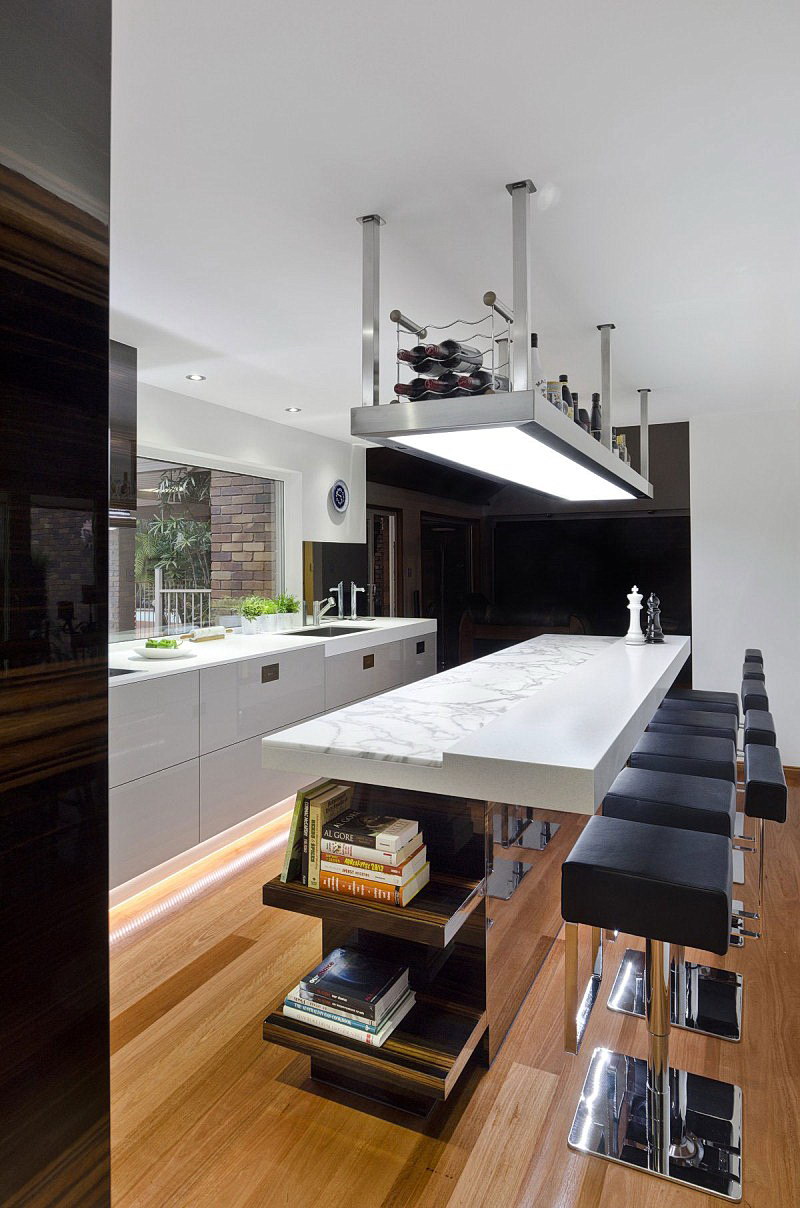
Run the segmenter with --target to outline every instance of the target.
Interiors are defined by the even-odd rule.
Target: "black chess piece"
[[[655,644],[663,644],[664,640],[664,636],[660,620],[661,613],[660,600],[652,591],[647,601],[647,621],[645,635],[645,639],[646,643]]]

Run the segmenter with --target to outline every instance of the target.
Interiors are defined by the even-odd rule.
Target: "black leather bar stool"
[[[626,768],[619,773],[603,803],[603,816],[720,835],[733,842],[736,814],[736,787],[727,780]],[[733,1042],[741,1040],[742,1024],[743,980],[741,974],[687,961],[683,948],[674,944],[672,954],[671,999],[671,1023],[676,1026]],[[628,948],[623,957],[608,1002],[610,1010],[643,1017],[645,984],[644,953]]]
[[[755,680],[765,683],[765,673],[762,664],[751,662],[749,663],[744,663],[742,669],[742,679]]]
[[[671,689],[662,702],[661,708],[694,708],[702,710],[718,712],[728,712],[734,714],[738,720],[740,713],[739,696],[735,693],[707,690],[685,689]]]
[[[763,655],[761,650],[757,648],[746,648],[744,658],[745,663],[752,662],[763,664]]]
[[[674,772],[681,774],[711,777],[736,783],[736,745],[731,739],[690,735],[673,735],[646,732],[639,741],[630,756],[631,767],[655,771]]]
[[[758,843],[759,862],[757,912],[744,915],[761,921],[762,930],[757,933],[757,939],[763,934],[763,925],[765,850],[765,821],[784,823],[787,816],[788,792],[779,749],[775,746],[748,742],[744,749],[745,789],[745,816],[758,819],[759,838]]]
[[[649,1041],[647,1062],[603,1048],[595,1049],[568,1139],[571,1149],[616,1161],[736,1202],[741,1199],[741,1143],[742,1097],[740,1087],[669,1068],[670,1000],[670,944],[688,945],[724,955],[730,936],[732,867],[730,841],[725,837],[595,815],[589,822],[562,867],[562,915],[569,924],[619,930],[645,938],[646,1019]]]
[[[751,709],[769,711],[769,702],[764,682],[753,679],[747,678],[742,681],[741,692],[742,706],[745,712]]]
[[[756,745],[777,746],[777,741],[774,720],[770,712],[763,710],[749,709],[745,715],[743,737],[744,745]]]
[[[738,719],[731,713],[721,713],[692,709],[682,710],[670,707],[657,709],[646,729],[650,732],[679,734],[695,734],[701,736],[728,738],[735,743],[738,735]]]

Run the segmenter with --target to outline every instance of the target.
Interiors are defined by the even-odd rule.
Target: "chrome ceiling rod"
[[[505,185],[512,199],[512,258],[513,280],[513,322],[511,328],[511,356],[510,375],[512,391],[527,391],[529,387],[530,369],[530,329],[529,322],[530,300],[530,253],[529,242],[530,214],[530,195],[536,191],[533,183],[529,178]]]
[[[379,405],[379,354],[380,350],[379,331],[380,263],[380,226],[385,225],[384,221],[378,214],[369,214],[356,219],[363,229],[362,296],[362,406]]]
[[[601,342],[601,443],[610,450],[612,446],[612,386],[611,363],[611,331],[615,329],[615,324],[611,323],[598,325]]]

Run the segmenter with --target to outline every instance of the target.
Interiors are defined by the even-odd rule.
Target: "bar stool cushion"
[[[625,767],[615,779],[603,802],[603,815],[662,826],[677,827],[686,830],[718,834],[733,840],[736,814],[736,786],[728,781],[704,777]]]
[[[668,707],[693,708],[701,710],[732,713],[739,719],[739,696],[735,693],[688,689],[672,689],[662,702],[661,707]]]
[[[674,736],[658,733],[645,733],[636,745],[630,757],[630,766],[656,771],[711,777],[736,783],[736,744],[730,739],[689,735]]]
[[[745,789],[745,814],[751,817],[757,817],[782,823],[786,821],[788,792],[779,750],[775,747],[753,744],[745,746],[744,759]]]
[[[763,669],[763,665],[753,662],[743,664],[742,671],[742,675],[743,679],[756,680],[763,684],[765,683],[765,673]]]
[[[764,683],[757,680],[747,678],[742,681],[741,692],[742,705],[745,712],[751,709],[755,709],[765,711],[769,711],[769,702]]]
[[[744,656],[744,662],[752,662],[763,663],[763,656],[762,651],[758,648],[746,648]]]
[[[769,711],[752,709],[746,712],[744,723],[744,736],[743,740],[745,745],[752,744],[776,746],[776,732],[773,717]]]
[[[715,737],[729,738],[735,742],[738,734],[738,719],[731,713],[720,713],[694,709],[681,710],[669,707],[658,709],[652,718],[648,728],[659,732],[662,726],[677,727],[676,732],[702,733]]]
[[[728,949],[731,923],[732,846],[728,838],[595,815],[590,819],[562,867],[562,915],[566,921],[614,930],[725,955]]]

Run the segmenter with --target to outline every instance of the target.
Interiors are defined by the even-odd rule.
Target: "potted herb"
[[[262,616],[265,602],[261,596],[251,595],[241,601],[239,607],[241,618],[243,634],[254,634],[261,632],[260,625],[260,620]]]
[[[282,630],[290,628],[297,623],[297,615],[300,611],[300,601],[292,594],[281,593],[275,597],[277,630]]]
[[[277,628],[277,606],[276,601],[270,598],[261,598],[262,610],[258,620],[259,633],[274,633]]]

